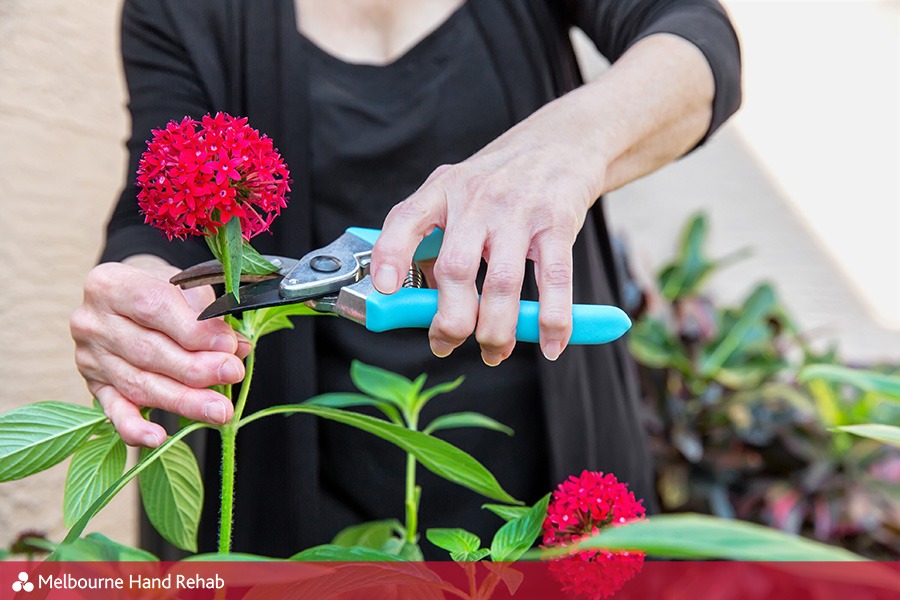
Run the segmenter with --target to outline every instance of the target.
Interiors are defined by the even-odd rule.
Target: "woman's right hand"
[[[70,318],[71,333],[76,345],[76,364],[90,391],[98,400],[123,440],[129,445],[155,447],[165,441],[167,432],[159,425],[145,420],[139,411],[141,407],[157,408],[216,425],[225,423],[233,416],[233,406],[225,396],[207,388],[212,385],[238,383],[244,376],[243,358],[250,352],[250,342],[240,337],[221,319],[197,321],[198,313],[215,298],[211,286],[182,290],[167,281],[179,270],[157,257],[142,255],[129,258],[125,263],[105,263],[93,268],[85,281],[83,303]]]

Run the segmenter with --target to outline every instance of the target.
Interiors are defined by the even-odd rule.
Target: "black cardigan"
[[[307,131],[305,66],[291,47],[297,37],[292,0],[126,0],[122,17],[122,50],[133,124],[126,186],[110,220],[101,261],[116,261],[137,253],[152,253],[182,268],[210,257],[201,241],[167,243],[159,232],[145,226],[137,208],[134,175],[149,132],[172,119],[221,111],[249,117],[251,125],[273,137],[291,169],[295,183],[289,206],[273,226],[273,235],[255,238],[255,246],[264,253],[300,256],[310,249],[306,148],[290,143]],[[674,33],[694,43],[708,59],[717,85],[709,136],[740,104],[740,54],[737,38],[722,7],[713,0],[469,0],[504,83],[506,104],[515,122],[582,82],[567,32],[571,26],[581,27],[611,62],[642,37],[661,32]],[[586,468],[614,472],[654,509],[656,502],[652,470],[639,415],[638,394],[632,364],[622,341],[604,346],[570,346],[557,362],[540,361],[540,376],[547,422],[550,470],[557,482]],[[272,555],[289,554],[311,544],[327,542],[336,531],[327,519],[329,499],[319,485],[315,418],[297,416],[269,421],[242,430],[238,461],[235,549]],[[297,329],[269,336],[260,346],[253,407],[303,400],[316,393],[313,328],[306,319]],[[598,201],[575,244],[574,301],[581,303],[616,304],[619,300],[613,261],[601,205]],[[193,442],[201,454],[212,453],[203,468],[209,491],[218,485],[217,439]],[[200,546],[212,547],[216,526],[217,497],[207,492]],[[519,73],[539,73],[540,86],[525,90],[516,82],[533,80]],[[145,535],[145,546],[171,557],[152,537]]]

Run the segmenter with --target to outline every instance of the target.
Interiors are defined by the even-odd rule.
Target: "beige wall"
[[[1,0],[0,5],[0,181],[3,228],[0,238],[0,377],[0,412],[41,400],[60,400],[86,404],[91,399],[73,364],[73,346],[68,333],[68,315],[80,301],[82,280],[97,258],[103,224],[120,185],[125,170],[123,143],[127,121],[117,54],[118,0]],[[65,464],[39,476],[0,485],[0,547],[26,528],[45,530],[56,540],[64,534],[61,512]],[[135,540],[133,521],[135,495],[130,491],[115,501],[91,527],[127,544]]]

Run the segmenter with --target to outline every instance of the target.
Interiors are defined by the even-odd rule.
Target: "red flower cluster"
[[[543,546],[565,546],[598,533],[603,527],[619,525],[645,517],[645,510],[640,501],[612,474],[585,471],[578,477],[572,476],[554,491],[543,526]],[[645,555],[638,552],[610,552],[602,550],[587,550],[554,561],[548,565],[550,571],[562,584],[565,591],[592,599],[608,598],[641,570]]]
[[[243,236],[247,240],[268,229],[274,219],[286,205],[286,194],[289,190],[289,171],[270,138],[249,126],[246,118],[237,118],[221,112],[214,116],[206,115],[199,122],[186,116],[181,122],[170,121],[164,129],[155,130],[140,161],[136,183],[142,188],[137,197],[146,222],[162,230],[168,238],[213,234],[234,215],[240,219]]]

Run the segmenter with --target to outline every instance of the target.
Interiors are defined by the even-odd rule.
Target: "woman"
[[[565,349],[571,329],[571,303],[617,303],[612,258],[598,197],[686,153],[704,140],[736,109],[740,101],[738,40],[716,0],[681,2],[669,0],[346,0],[338,3],[309,0],[126,0],[123,16],[122,47],[133,123],[128,183],[111,220],[102,262],[85,281],[85,302],[71,318],[78,367],[126,443],[154,447],[164,439],[164,429],[141,418],[139,406],[151,406],[217,424],[231,418],[232,406],[206,386],[240,381],[247,345],[219,321],[196,322],[196,315],[213,297],[210,289],[181,292],[166,282],[174,271],[208,258],[202,243],[169,243],[142,223],[131,182],[149,132],[174,118],[222,111],[249,117],[251,124],[274,138],[292,171],[294,191],[288,208],[256,248],[267,253],[297,256],[338,236],[347,226],[384,227],[371,261],[374,284],[386,294],[396,290],[418,240],[434,225],[445,229],[444,245],[430,276],[439,293],[439,309],[429,332],[430,354],[422,331],[373,334],[340,319],[321,319],[267,339],[260,349],[255,406],[302,400],[319,392],[349,390],[348,364],[353,357],[413,377],[425,371],[434,383],[466,374],[464,386],[430,405],[435,413],[478,409],[515,428],[516,437],[502,441],[492,432],[458,430],[445,436],[483,461],[513,495],[531,503],[568,475],[588,468],[614,472],[653,508],[652,472],[637,413],[635,384],[623,344]],[[339,425],[294,416],[244,429],[239,447],[235,548],[280,556],[330,539],[340,528],[360,521],[402,514],[401,454],[379,440]],[[479,507],[478,496],[425,475],[420,521],[425,527],[462,526],[486,537],[500,524]],[[582,28],[614,65],[595,82],[581,86],[567,31],[572,25]],[[541,352],[525,344],[513,350],[516,306],[520,296],[540,298]],[[208,496],[200,546],[213,547],[216,499]],[[210,485],[218,478],[216,460],[210,460],[205,474]],[[208,457],[219,454],[208,440]]]

